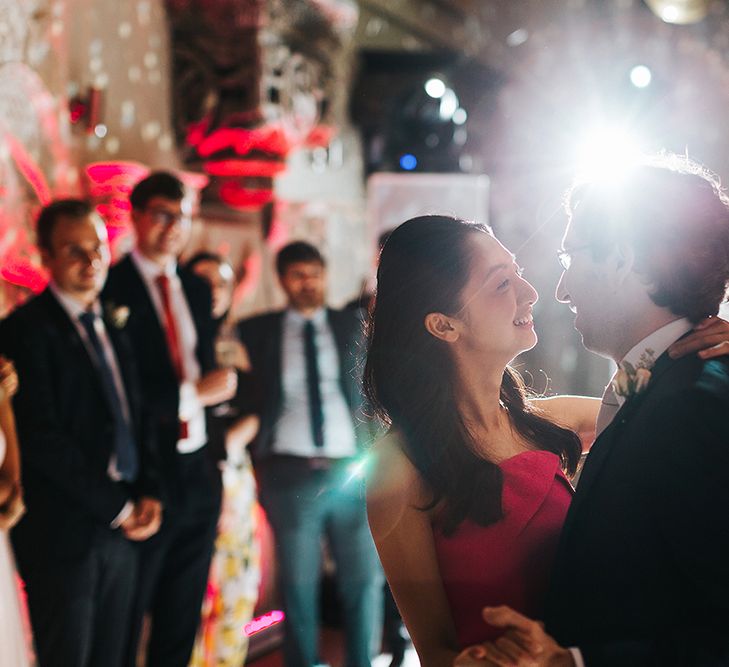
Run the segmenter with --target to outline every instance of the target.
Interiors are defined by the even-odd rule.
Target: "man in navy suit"
[[[42,259],[52,278],[46,290],[13,312],[0,326],[0,350],[15,361],[21,385],[14,403],[20,446],[27,513],[12,534],[19,570],[25,582],[40,666],[81,667],[120,665],[128,634],[133,590],[137,575],[137,555],[131,541],[144,541],[157,532],[162,518],[154,466],[140,420],[139,394],[133,355],[124,331],[125,312],[105,311],[98,297],[107,275],[110,256],[104,223],[85,201],[65,200],[52,203],[41,212],[37,225],[37,239]]]
[[[191,222],[189,203],[182,181],[167,172],[154,172],[137,184],[130,195],[132,215],[138,247],[111,269],[104,294],[106,300],[129,310],[128,330],[138,359],[144,405],[149,417],[151,437],[162,467],[161,486],[165,503],[165,523],[156,537],[140,546],[143,566],[136,591],[132,633],[128,649],[127,665],[134,666],[144,613],[151,614],[151,630],[146,663],[155,667],[187,667],[197,629],[215,537],[221,498],[221,475],[208,452],[206,408],[230,399],[236,391],[236,372],[215,367],[210,289],[203,279],[179,267],[176,260],[186,243]]]
[[[239,323],[239,335],[248,352],[253,372],[263,389],[263,405],[260,430],[252,451],[259,481],[260,498],[273,530],[286,619],[284,655],[286,667],[311,667],[319,661],[317,650],[319,609],[318,598],[321,564],[321,540],[326,535],[336,564],[337,582],[344,615],[346,642],[346,664],[351,667],[368,665],[381,622],[383,579],[367,524],[359,453],[371,434],[363,417],[359,359],[362,325],[356,311],[327,309],[324,304],[326,281],[325,262],[316,247],[298,241],[283,248],[277,256],[278,277],[288,299],[288,309],[255,317]]]
[[[614,382],[607,387],[598,419],[598,437],[589,454],[562,532],[545,613],[545,628],[507,608],[484,610],[488,622],[508,629],[506,639],[486,647],[489,664],[607,667],[717,667],[729,665],[729,530],[725,519],[729,500],[729,358],[691,355],[673,359],[666,350],[705,317],[716,315],[729,283],[729,201],[713,175],[679,155],[629,169],[616,181],[579,183],[569,194],[567,209],[569,220],[560,255],[564,270],[556,294],[575,314],[575,325],[588,349],[614,360],[619,366]]]

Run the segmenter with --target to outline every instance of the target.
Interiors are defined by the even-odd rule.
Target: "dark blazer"
[[[165,333],[143,279],[129,255],[111,268],[102,296],[105,303],[118,307],[127,306],[130,312],[126,328],[136,354],[142,390],[143,407],[149,418],[153,443],[165,472],[165,491],[172,492],[176,479],[176,446],[179,436],[179,384],[169,353]],[[178,272],[198,336],[196,355],[203,375],[214,368],[214,325],[211,314],[211,292],[206,282],[191,272],[179,267]]]
[[[20,565],[51,553],[59,557],[78,557],[90,548],[96,529],[109,527],[127,501],[138,495],[157,495],[154,459],[146,445],[146,438],[140,425],[139,393],[134,358],[125,332],[106,321],[106,328],[117,358],[137,439],[140,467],[139,480],[132,486],[109,479],[107,470],[113,450],[113,416],[104,394],[99,374],[71,320],[50,290],[46,290],[16,310],[0,325],[0,351],[15,362],[20,384],[14,403],[21,453],[22,475],[27,513],[14,530],[12,537]]]
[[[264,458],[271,453],[274,429],[282,408],[282,377],[281,373],[283,310],[243,320],[238,325],[238,334],[249,355],[254,375],[261,389],[262,397],[261,426],[251,449],[254,460]],[[340,367],[340,383],[343,396],[350,409],[358,444],[363,447],[372,438],[368,421],[363,419],[362,377],[363,330],[362,321],[357,311],[327,309],[327,317],[337,348]]]
[[[664,354],[653,368],[651,381],[644,392],[629,399],[593,446],[566,519],[547,602],[546,627],[563,646],[579,646],[589,667],[643,666],[672,667],[729,665],[729,408],[729,358],[704,362],[693,355],[674,361]]]

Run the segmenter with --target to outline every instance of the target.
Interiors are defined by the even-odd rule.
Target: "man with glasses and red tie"
[[[207,453],[206,408],[230,399],[236,391],[236,376],[233,370],[215,368],[210,290],[205,281],[179,267],[176,261],[188,238],[191,222],[189,201],[183,183],[171,173],[154,172],[136,185],[130,196],[137,248],[111,269],[104,293],[106,301],[129,312],[127,327],[136,351],[141,378],[143,405],[150,421],[154,447],[161,463],[165,513],[164,530],[141,547],[142,564],[133,613],[133,623],[126,664],[135,665],[144,613],[151,613],[151,628],[146,663],[158,667],[184,667],[188,663],[199,619],[215,537],[221,497],[221,477]]]
[[[343,611],[346,640],[346,664],[350,667],[367,667],[381,623],[383,579],[366,518],[360,449],[370,434],[362,417],[361,370],[357,355],[361,350],[362,324],[355,311],[325,308],[326,268],[320,252],[308,243],[294,242],[282,248],[277,257],[277,273],[288,302],[286,309],[245,320],[239,324],[239,335],[248,352],[253,372],[264,388],[260,430],[252,451],[259,484],[259,496],[274,532],[279,579],[286,617],[284,652],[285,667],[311,667],[318,663],[319,587],[322,560],[321,540],[326,537],[336,564],[336,578]]]

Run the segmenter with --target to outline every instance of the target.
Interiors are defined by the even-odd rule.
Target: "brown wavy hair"
[[[424,511],[440,506],[439,524],[444,534],[451,534],[466,518],[482,526],[490,525],[503,517],[501,498],[503,479],[499,466],[477,454],[476,444],[458,409],[454,396],[454,387],[458,380],[447,343],[434,338],[425,330],[424,317],[431,312],[456,313],[461,306],[461,294],[468,280],[472,255],[469,239],[478,234],[492,234],[488,227],[447,216],[423,216],[406,221],[392,232],[382,251],[377,276],[377,291],[368,324],[368,351],[364,376],[365,392],[378,417],[404,436],[406,453],[426,483],[432,495]],[[507,366],[503,375],[500,394],[516,430],[536,448],[553,452],[560,456],[565,472],[574,474],[582,447],[576,434],[548,420],[530,403],[524,383],[516,370]]]
[[[665,154],[646,159],[614,182],[592,181],[576,181],[565,195],[565,209],[580,237],[589,242],[595,260],[602,259],[617,243],[627,243],[634,248],[637,270],[651,286],[650,296],[655,304],[695,323],[708,316],[717,314],[729,283],[729,200],[721,188],[718,178],[704,167],[684,156]]]

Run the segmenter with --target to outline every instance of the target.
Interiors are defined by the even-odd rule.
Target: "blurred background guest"
[[[16,432],[11,403],[11,398],[17,390],[17,375],[10,361],[0,356],[0,645],[3,649],[0,653],[0,667],[27,667],[29,663],[28,653],[20,609],[14,563],[6,534],[19,520],[24,511],[20,478],[20,466]]]
[[[25,582],[38,659],[43,667],[78,665],[84,667],[121,665],[130,619],[133,589],[136,583],[138,558],[131,541],[145,541],[159,530],[161,518],[153,460],[144,446],[134,361],[121,313],[103,312],[99,298],[110,261],[106,230],[101,219],[85,201],[70,199],[52,202],[42,210],[37,223],[38,245],[52,281],[43,292],[18,308],[0,324],[0,349],[14,361],[21,382],[14,404],[22,455],[22,477],[28,511],[11,534],[20,572]]]
[[[286,617],[284,652],[285,667],[309,667],[319,662],[319,598],[318,591],[322,562],[322,540],[326,537],[336,564],[336,579],[345,622],[346,664],[352,667],[367,667],[380,634],[383,578],[367,523],[359,454],[372,435],[363,419],[363,402],[359,378],[362,322],[353,310],[334,310],[325,306],[327,276],[324,258],[316,247],[301,241],[287,244],[278,252],[276,264],[279,280],[287,298],[287,308],[242,321],[237,328],[251,360],[252,371],[263,386],[262,424],[253,451],[262,502],[274,532],[280,583]]]
[[[261,550],[258,538],[256,486],[247,446],[255,436],[260,423],[256,411],[257,395],[244,349],[232,334],[232,324],[228,318],[235,286],[234,273],[230,264],[217,254],[199,251],[188,262],[185,267],[208,282],[212,295],[212,315],[217,329],[215,346],[218,363],[222,366],[234,368],[238,376],[238,389],[234,397],[213,409],[208,425],[209,450],[223,474],[223,498],[217,538],[202,613],[202,617],[190,663],[190,667],[240,667],[245,661],[249,639],[243,628],[252,618],[258,595]]]
[[[165,497],[165,522],[157,538],[141,546],[142,567],[136,592],[127,662],[130,667],[136,664],[145,613],[151,615],[150,634],[146,652],[149,667],[181,667],[188,663],[199,623],[218,519],[222,486],[219,471],[211,464],[207,451],[206,409],[228,400],[235,394],[236,376],[231,370],[215,367],[210,289],[203,279],[179,267],[177,261],[189,237],[191,203],[181,180],[169,172],[154,172],[136,184],[129,197],[137,243],[135,250],[112,268],[104,293],[106,299],[129,310],[127,329],[138,357],[144,403],[151,424],[150,434],[161,462],[161,484]]]

